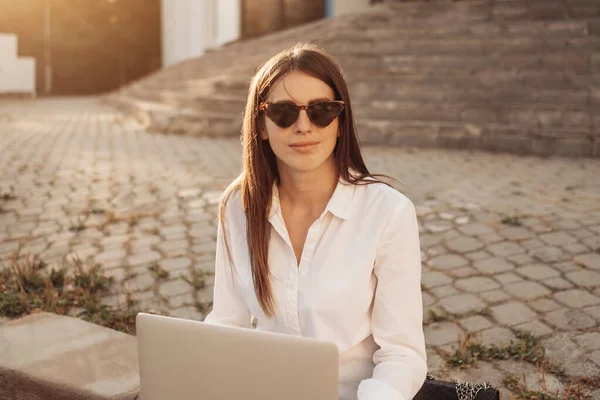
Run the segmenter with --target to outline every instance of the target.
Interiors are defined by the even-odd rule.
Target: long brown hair
[[[275,155],[271,148],[268,140],[262,140],[259,133],[265,128],[264,114],[259,109],[259,105],[266,100],[270,92],[285,75],[293,71],[299,71],[320,79],[333,89],[336,100],[344,100],[345,106],[339,117],[339,126],[340,134],[334,149],[336,168],[342,178],[352,184],[367,184],[379,182],[375,177],[384,175],[370,174],[363,160],[354,124],[350,96],[339,65],[322,50],[311,44],[298,44],[277,54],[260,67],[251,82],[243,118],[242,133],[242,172],[224,192],[219,202],[219,216],[229,259],[232,263],[232,259],[225,229],[225,207],[232,194],[239,191],[246,217],[247,238],[254,288],[258,301],[267,316],[274,316],[275,303],[271,288],[270,271],[268,263],[268,249],[270,233],[268,218],[271,206],[273,183],[279,183],[279,175]]]

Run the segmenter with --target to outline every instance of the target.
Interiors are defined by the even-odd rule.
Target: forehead
[[[268,100],[272,102],[291,100],[301,104],[306,104],[312,100],[317,99],[325,99],[334,100],[334,90],[324,82],[317,78],[299,71],[292,71],[277,83],[270,94]]]

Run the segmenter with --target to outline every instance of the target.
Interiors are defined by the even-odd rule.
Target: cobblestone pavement
[[[509,343],[517,328],[542,336],[548,358],[564,368],[569,376],[600,376],[600,160],[523,157],[470,152],[369,147],[363,150],[371,171],[389,174],[403,182],[400,189],[415,202],[420,217],[424,266],[422,279],[430,369],[433,375],[466,379],[487,379],[499,385],[507,372],[527,377],[530,388],[538,382],[537,368],[523,361],[479,362],[476,367],[459,371],[445,369],[441,351],[453,349],[467,329],[487,344]],[[124,291],[133,291],[144,308],[162,309],[176,316],[202,319],[194,299],[211,300],[212,276],[195,275],[207,285],[190,285],[179,276],[197,271],[212,271],[216,229],[216,206],[220,193],[239,171],[240,141],[151,134],[93,98],[67,98],[49,100],[0,102],[0,259],[4,262],[22,241],[24,249],[54,263],[74,253],[102,264],[109,275],[121,282],[117,293],[105,299],[108,304],[122,304]],[[171,274],[161,281],[148,268],[158,264]],[[550,375],[545,379],[549,389],[562,389],[564,384]]]

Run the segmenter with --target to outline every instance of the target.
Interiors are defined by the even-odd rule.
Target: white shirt
[[[308,337],[334,342],[339,349],[339,396],[343,400],[410,400],[421,387],[427,374],[425,344],[422,326],[421,259],[417,218],[414,206],[409,199],[394,189],[380,183],[360,186],[344,184],[341,179],[323,213],[309,228],[299,266],[280,210],[278,190],[275,184],[269,221],[272,226],[269,247],[269,265],[273,276],[272,286],[275,302],[275,317],[268,318],[260,307],[254,291],[246,237],[246,221],[239,192],[232,196],[227,204],[225,221],[229,244],[236,273],[232,273],[224,243],[220,221],[218,231],[213,309],[204,322],[252,328],[254,318],[256,329]]]

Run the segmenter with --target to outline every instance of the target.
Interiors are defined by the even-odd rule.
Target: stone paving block
[[[183,250],[187,250],[189,247],[189,241],[186,239],[181,239],[177,240],[172,240],[164,241],[157,245],[158,249],[166,254],[174,254],[172,255],[186,254],[181,252]]]
[[[525,254],[516,254],[518,255],[509,256],[508,255],[507,260],[519,266],[527,264],[529,264],[535,261],[529,255]]]
[[[582,270],[582,267],[578,265],[571,261],[564,261],[566,262],[553,263],[553,268],[554,268],[564,273],[569,272]]]
[[[173,225],[170,225],[160,228],[160,235],[165,239],[169,241],[174,241],[178,239],[182,239],[186,237],[187,227],[183,224],[177,224]]]
[[[468,264],[468,260],[463,257],[458,255],[451,254],[449,255],[444,255],[430,259],[430,263],[437,269],[446,270],[450,270],[455,268],[462,267]]]
[[[425,307],[430,306],[436,303],[437,299],[430,294],[426,292],[423,292],[422,294],[422,298],[423,306]]]
[[[594,327],[598,324],[594,319],[582,311],[583,310],[562,308],[546,313],[544,316],[545,321],[559,329],[564,331],[581,330]]]
[[[456,281],[455,284],[456,287],[466,292],[476,293],[496,289],[500,287],[499,283],[492,279],[487,277],[469,277],[471,278],[461,279]]]
[[[130,241],[130,244],[132,248],[147,248],[153,245],[160,243],[162,240],[159,236],[147,234],[143,234],[138,236],[134,239]]]
[[[194,238],[192,241],[193,247],[191,248],[192,252],[198,255],[206,255],[214,260],[214,257],[216,249],[216,240],[213,240],[197,242]]]
[[[517,241],[529,239],[534,237],[534,233],[525,228],[521,227],[509,227],[498,230],[499,234],[508,240],[513,241]]]
[[[525,361],[507,360],[500,360],[494,363],[506,374],[512,375],[518,378],[522,384],[525,382],[528,390],[544,393],[560,394],[564,393],[565,388],[560,379],[556,376],[549,373],[542,374],[538,368],[534,365]]]
[[[568,375],[575,376],[596,376],[600,375],[600,367],[588,359],[585,352],[572,341],[570,339],[570,334],[566,333],[560,333],[551,336],[540,343],[546,348],[546,358],[562,366]]]
[[[127,263],[132,266],[137,266],[149,264],[156,261],[160,261],[161,257],[160,253],[153,251],[149,251],[151,252],[146,251],[146,252],[137,253],[137,252],[127,258]]]
[[[509,326],[520,324],[530,321],[536,318],[536,314],[528,307],[521,302],[511,302],[491,307],[493,317],[501,324]]]
[[[565,261],[568,257],[567,253],[558,247],[550,247],[546,246],[532,250],[528,253],[531,257],[544,263],[552,263],[556,262]]]
[[[436,297],[440,299],[441,299],[456,295],[456,294],[461,293],[452,285],[442,285],[444,286],[439,286],[428,290]]]
[[[144,270],[137,272],[136,276],[124,282],[124,286],[129,287],[131,291],[137,292],[149,290],[155,282],[155,278],[153,274],[147,271],[147,268],[144,268]]]
[[[504,239],[503,237],[498,234],[494,232],[492,233],[484,234],[479,236],[479,237],[482,241],[488,245],[495,244],[496,244],[503,241]],[[493,255],[498,255],[494,252],[490,251]],[[496,252],[498,252],[498,247],[496,247]]]
[[[538,249],[545,246],[545,243],[544,243],[537,239],[530,239],[524,241],[520,243],[523,247],[529,251],[536,249]]]
[[[445,274],[440,272],[434,271],[429,272],[422,273],[422,284],[427,288],[432,288],[450,283],[452,282],[452,279]]]
[[[600,330],[595,332],[586,332],[581,335],[574,338],[575,342],[579,344],[583,349],[592,351],[595,350],[600,350]]]
[[[474,262],[474,266],[475,268],[482,273],[491,275],[495,274],[514,270],[514,265],[508,262],[503,258],[497,257],[487,259]]]
[[[586,254],[581,254],[574,257],[574,262],[577,264],[582,265],[588,268],[596,270],[600,270],[600,254],[596,253],[584,253]]]
[[[452,251],[457,253],[462,254],[482,249],[486,245],[479,240],[475,238],[469,237],[460,237],[446,241],[446,246]]]
[[[486,318],[479,315],[475,315],[470,317],[464,318],[459,321],[459,324],[466,330],[472,332],[476,332],[493,327],[493,323]]]
[[[577,239],[573,236],[563,231],[547,233],[537,236],[540,240],[552,246],[562,246],[569,243],[575,242]]]
[[[457,342],[460,337],[465,337],[462,329],[452,322],[441,322],[437,323],[433,323],[425,326],[424,328],[425,340],[428,345],[439,346]]]
[[[541,283],[552,290],[565,290],[573,288],[574,285],[570,282],[562,278],[553,278],[542,281]]]
[[[582,310],[588,315],[595,319],[596,321],[600,323],[600,306],[590,306],[592,307],[587,307]]]
[[[491,254],[485,251],[473,251],[475,252],[466,253],[462,255],[469,259],[475,261],[483,259],[491,258]]]
[[[465,266],[467,267],[462,267],[454,269],[450,271],[451,275],[456,278],[463,278],[479,274],[479,271],[478,271],[471,267]]]
[[[32,379],[27,386],[5,387],[0,388],[3,398],[18,399],[34,385],[37,393],[47,393],[48,398],[77,398],[83,400],[112,399],[135,399],[139,386],[137,341],[135,337],[74,318],[46,313],[38,313],[0,325],[0,348],[4,349],[0,362],[1,379],[6,379],[11,371],[21,377]],[[14,383],[14,376],[10,382]]]
[[[562,246],[561,247],[568,253],[572,255],[575,255],[585,253],[589,251],[589,247],[584,245],[580,243],[569,243],[569,244]]]
[[[159,264],[160,264],[162,268],[169,272],[171,277],[173,278],[184,272],[188,270],[192,263],[191,259],[187,257],[180,257],[176,258],[171,258],[162,260]]]
[[[589,355],[590,360],[594,362],[597,366],[600,366],[600,350],[593,352]]]
[[[180,295],[173,296],[169,298],[169,304],[173,310],[174,309],[179,308],[186,305],[187,304],[194,304],[195,299],[192,290],[190,290]],[[191,289],[191,286],[187,286]]]
[[[486,305],[480,298],[473,294],[467,293],[463,293],[461,294],[457,294],[443,299],[440,304],[447,312],[451,314],[458,315],[481,309],[485,307]]]
[[[543,280],[560,276],[560,273],[554,269],[546,265],[542,264],[531,264],[516,269],[515,272],[531,280]]]
[[[499,346],[508,345],[512,341],[517,339],[511,330],[506,328],[495,326],[495,327],[478,332],[477,335],[481,340],[482,344],[487,345],[494,345]]]
[[[551,299],[544,298],[544,299],[535,300],[535,301],[528,302],[528,305],[535,310],[539,312],[546,312],[555,310],[560,308],[564,306]]]
[[[550,334],[554,332],[554,330],[538,320],[535,320],[522,324],[514,326],[514,328],[525,332],[529,332],[536,336],[544,336]]]
[[[105,237],[100,240],[100,245],[105,249],[117,247],[118,248],[123,248],[123,247],[129,240],[130,236],[128,235],[116,235],[114,236],[109,236]]]
[[[192,288],[188,283],[178,277],[177,279],[171,280],[167,282],[160,283],[160,293],[168,297],[177,296],[182,295],[190,291]]]
[[[507,272],[509,273],[503,273],[495,275],[494,274],[494,279],[503,284],[518,282],[523,280],[523,278],[511,272]]]
[[[497,303],[502,302],[511,298],[504,290],[500,289],[496,290],[491,291],[478,293],[479,296],[487,302],[492,304],[496,304]]]
[[[487,247],[487,250],[494,255],[500,257],[505,257],[518,254],[525,253],[527,249],[525,249],[518,244],[513,242],[506,241],[497,243],[491,245]]]
[[[600,304],[600,298],[591,294],[586,291],[578,289],[573,289],[555,293],[554,298],[558,301],[570,307],[575,308],[581,308],[589,306],[596,305]]]
[[[517,283],[506,284],[504,288],[507,292],[518,299],[528,301],[537,299],[551,294],[551,291],[542,285],[536,282],[528,281],[515,282]]]
[[[122,248],[116,248],[118,249],[113,249],[102,252],[98,254],[93,258],[96,263],[104,264],[105,263],[124,260],[128,253]]]
[[[195,320],[202,321],[204,320],[204,315],[197,311],[194,307],[184,306],[182,307],[176,308],[169,311],[170,316],[180,318],[191,320]]]
[[[475,223],[471,223],[463,226],[459,226],[457,229],[463,233],[467,235],[474,236],[487,234],[495,232],[490,226],[480,223]]]

